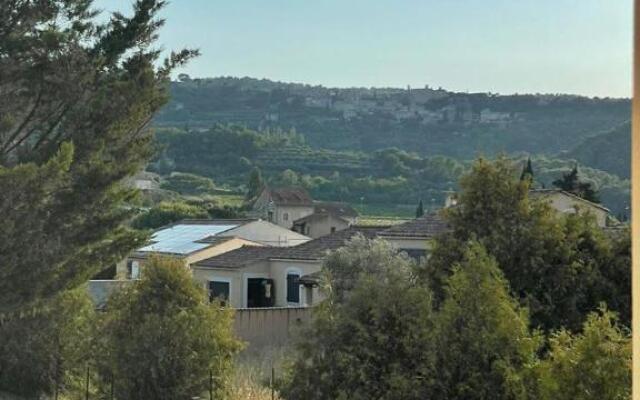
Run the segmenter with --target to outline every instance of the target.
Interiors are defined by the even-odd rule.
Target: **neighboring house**
[[[314,201],[314,213],[294,221],[292,229],[309,237],[316,238],[338,231],[343,230],[356,223],[358,215],[356,211],[347,203],[339,202],[332,202]]]
[[[237,219],[235,220],[184,220],[159,229],[152,236],[149,244],[138,249],[117,266],[117,278],[137,278],[140,273],[140,269],[146,260],[153,255],[162,255],[183,259],[186,266],[190,266],[195,262],[221,254],[247,245],[256,246],[283,247],[291,246],[306,242],[310,238],[266,221],[251,219]]]
[[[426,257],[432,246],[433,239],[437,236],[450,230],[443,218],[438,213],[431,213],[402,224],[395,225],[379,233],[378,237],[388,241],[399,250],[405,252],[411,257],[417,259],[422,257]]]
[[[231,307],[238,308],[271,307],[304,306],[316,304],[322,297],[318,290],[316,282],[302,282],[301,277],[319,272],[324,259],[330,251],[343,247],[355,235],[360,234],[368,238],[374,238],[378,232],[388,227],[351,227],[344,230],[309,241],[300,245],[286,248],[274,248],[247,246],[194,263],[192,267],[194,278],[207,288],[212,298],[220,297],[228,300]]]
[[[266,186],[256,199],[253,205],[253,214],[268,221],[288,229],[292,229],[294,221],[314,213],[314,205],[312,199],[306,190],[296,187],[290,187],[273,189]]]
[[[570,213],[587,212],[593,215],[600,227],[606,227],[610,211],[606,208],[600,205],[584,199],[571,193],[558,189],[538,189],[529,191],[532,198],[542,199],[548,202],[550,206],[560,213]]]
[[[296,246],[281,248],[246,246],[191,264],[194,278],[207,288],[212,298],[221,297],[228,300],[231,307],[238,308],[308,306],[316,304],[324,297],[318,289],[318,274],[328,253],[345,246],[348,241],[358,234],[370,239],[379,238],[389,241],[394,247],[416,259],[426,256],[432,241],[437,235],[447,231],[447,226],[437,214],[431,214],[403,224],[392,226],[351,226]]]

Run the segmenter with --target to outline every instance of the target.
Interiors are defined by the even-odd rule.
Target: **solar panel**
[[[196,242],[207,237],[213,236],[238,226],[239,225],[199,225],[179,224],[154,233],[151,240],[155,243],[142,247],[138,251],[146,252],[160,252],[178,254],[187,254],[205,248],[211,244],[207,243],[198,243]]]

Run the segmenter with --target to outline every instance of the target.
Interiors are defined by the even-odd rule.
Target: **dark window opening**
[[[336,227],[332,227],[330,228],[331,232],[331,233],[335,233],[336,231]]]
[[[273,222],[273,211],[268,211],[268,220],[269,222]]]
[[[296,274],[287,274],[287,302],[292,303],[299,303],[300,299],[300,286],[299,281],[300,275]]]
[[[230,282],[214,281],[209,281],[209,297],[211,302],[215,299],[219,300],[224,306],[228,302],[230,294]]]
[[[275,293],[272,279],[260,278],[249,278],[247,281],[247,307],[251,308],[264,307],[273,307],[275,298]]]

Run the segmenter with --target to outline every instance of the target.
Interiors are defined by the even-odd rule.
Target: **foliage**
[[[573,334],[566,330],[560,330],[550,338],[550,351],[545,358],[530,369],[535,380],[534,388],[535,398],[542,400],[588,400],[597,399],[616,400],[631,399],[631,343],[628,332],[619,326],[614,315],[605,309],[601,309],[599,313],[594,312],[589,315],[580,334]]]
[[[429,290],[417,285],[412,276],[412,268],[410,260],[398,254],[385,242],[357,238],[346,247],[330,255],[325,266],[330,296],[316,311],[312,324],[304,333],[282,394],[286,399],[420,399],[424,398],[424,383],[434,368],[430,336],[433,327]]]
[[[628,149],[631,141],[631,129],[630,122],[628,121],[618,126],[604,132],[586,139],[569,151],[565,156],[571,158],[578,160],[582,165],[587,165],[616,175],[624,179],[629,179],[631,171],[631,153]]]
[[[541,341],[539,337],[530,333],[528,315],[509,294],[508,284],[494,260],[489,256],[481,245],[472,242],[464,251],[463,261],[454,267],[453,273],[447,282],[445,299],[435,320],[436,338],[435,345],[437,356],[433,390],[429,398],[458,399],[524,399],[527,391],[522,374],[523,368],[534,360]]]
[[[0,323],[0,390],[32,398],[39,398],[43,396],[53,396],[56,392],[74,391],[80,388],[87,360],[91,358],[91,339],[94,333],[92,329],[95,321],[94,306],[89,298],[85,286],[73,290],[60,293],[47,304],[28,314]]]
[[[571,171],[563,175],[561,179],[554,181],[553,185],[563,190],[576,195],[587,200],[597,203],[601,202],[600,201],[596,192],[592,187],[592,184],[588,182],[580,182],[578,175],[577,164]]]
[[[196,205],[191,205],[184,202],[162,202],[136,217],[132,222],[132,226],[137,229],[155,229],[183,219],[206,219],[209,215],[206,209]]]
[[[528,197],[528,181],[515,180],[515,173],[510,162],[504,158],[491,162],[481,159],[476,162],[469,173],[461,179],[458,206],[446,210],[445,215],[451,226],[452,232],[438,239],[425,272],[438,300],[443,298],[442,288],[451,272],[451,266],[462,259],[464,244],[471,239],[478,240],[496,260],[510,284],[514,296],[530,308],[533,325],[549,330],[561,327],[579,329],[586,314],[596,309],[601,301],[621,307],[615,311],[627,312],[628,306],[624,306],[629,290],[623,265],[629,259],[623,243],[616,244],[619,239],[607,237],[591,216],[583,214],[560,216],[545,203],[530,201]],[[628,314],[623,317],[628,322]]]
[[[258,167],[254,167],[251,171],[249,175],[249,181],[248,179],[246,198],[248,200],[252,199],[259,195],[261,190],[265,187],[261,171]]]
[[[520,178],[520,180],[524,180],[528,179],[532,181],[533,181],[534,177],[534,174],[532,164],[530,156],[527,160],[526,164],[523,168]]]
[[[119,184],[122,179],[141,169],[151,152],[151,136],[147,126],[152,116],[167,100],[166,85],[172,70],[197,53],[189,50],[171,54],[162,64],[154,45],[158,28],[163,24],[156,16],[165,2],[157,0],[137,0],[132,17],[115,12],[107,22],[99,22],[90,0],[17,1],[0,2],[0,91],[5,94],[0,101],[0,210],[4,222],[0,231],[0,312],[15,310],[39,299],[79,285],[102,268],[119,260],[129,251],[142,243],[144,237],[121,226],[131,215],[123,205],[135,193]],[[24,244],[31,244],[28,252]]]
[[[181,261],[157,258],[145,263],[141,280],[114,294],[107,304],[107,312],[101,330],[103,338],[100,371],[105,382],[113,382],[116,397],[130,399],[190,399],[205,392],[208,387],[210,370],[214,376],[216,396],[225,394],[227,378],[231,370],[232,355],[241,348],[232,334],[232,310],[222,308],[216,303],[210,305],[203,289],[193,281],[190,274]]]
[[[232,126],[218,125],[209,131],[193,132],[165,129],[158,134],[159,145],[165,149],[163,159],[176,170],[200,174],[211,178],[220,183],[244,189],[247,184],[247,175],[256,169],[260,169],[262,181],[274,185],[299,185],[305,187],[316,199],[348,201],[354,204],[401,205],[415,205],[420,198],[426,201],[425,206],[430,209],[443,204],[447,192],[456,188],[458,179],[469,167],[469,163],[442,156],[423,156],[395,148],[388,148],[364,153],[346,149],[330,150],[300,145],[274,145],[263,137],[268,133]],[[629,203],[629,182],[599,170],[583,167],[580,178],[589,183],[600,192],[603,203],[617,214],[625,210]],[[548,186],[574,166],[572,161],[535,156],[532,160],[536,167],[536,186]]]
[[[194,127],[207,128],[216,123],[236,123],[252,129],[282,127],[292,127],[305,135],[306,143],[316,148],[370,152],[393,146],[424,155],[442,155],[458,159],[471,159],[481,153],[490,156],[506,151],[510,153],[522,151],[550,156],[575,147],[583,140],[628,120],[630,107],[628,99],[603,99],[564,95],[521,94],[503,95],[488,93],[455,93],[444,90],[413,88],[409,91],[401,88],[349,88],[341,89],[246,78],[219,77],[171,83],[172,101],[157,118],[157,124],[165,126],[183,126],[186,122]],[[428,112],[436,113],[436,118],[421,121],[419,116],[398,117],[396,111],[374,110],[367,112],[366,102],[373,107],[395,105],[400,113],[405,112],[409,103],[414,114]],[[482,123],[480,113],[485,109],[506,114],[509,118],[506,123]],[[338,104],[346,104],[363,111],[353,118],[346,118]],[[443,109],[456,107],[450,117],[442,115]],[[629,139],[617,151],[626,151]],[[321,104],[313,104],[317,99],[322,99]]]
[[[180,194],[191,195],[205,194],[211,192],[216,188],[212,180],[208,178],[188,173],[175,173],[175,172],[170,175],[162,182],[161,187],[164,189],[174,191],[180,193]]]
[[[423,202],[424,201],[420,200],[418,206],[416,210],[416,218],[420,218],[420,217],[424,216],[424,211]]]

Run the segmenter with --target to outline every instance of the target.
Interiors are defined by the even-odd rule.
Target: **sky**
[[[243,76],[334,87],[441,87],[447,90],[509,94],[514,93],[563,93],[605,97],[631,97],[632,0],[172,0],[161,14],[167,21],[160,34],[159,43],[163,49],[198,48],[202,55],[180,71],[193,77]],[[132,0],[96,0],[96,6],[106,12],[116,10],[128,12]]]

